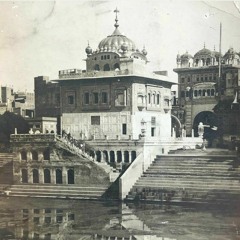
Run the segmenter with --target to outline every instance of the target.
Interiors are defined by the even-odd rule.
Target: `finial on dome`
[[[214,51],[216,51],[215,48],[215,44],[214,47]]]
[[[116,9],[114,11],[116,14],[115,23],[114,25],[117,29],[119,27],[117,15],[119,12],[119,11],[116,6]]]
[[[88,42],[88,46],[86,47],[85,51],[87,54],[88,55],[92,54],[92,49],[89,44],[89,40]]]
[[[204,50],[205,48],[205,41],[204,43]]]

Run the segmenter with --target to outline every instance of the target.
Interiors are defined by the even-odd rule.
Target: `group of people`
[[[62,138],[72,145],[73,146],[74,146],[82,150],[83,151],[85,151],[85,145],[83,141],[82,140],[78,140],[76,139],[72,136],[70,135],[72,134],[68,133],[64,130],[62,130]]]

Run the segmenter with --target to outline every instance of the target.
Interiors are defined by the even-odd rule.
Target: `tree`
[[[11,112],[6,111],[3,115],[0,115],[0,142],[3,143],[9,143],[11,134],[14,134],[15,130],[16,127],[17,129],[18,134],[25,134],[29,132],[29,127],[27,121],[21,116],[15,114]]]

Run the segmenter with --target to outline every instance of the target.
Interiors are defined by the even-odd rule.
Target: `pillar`
[[[42,184],[44,183],[44,172],[43,168],[39,168],[38,170],[39,172],[39,183]]]
[[[30,151],[27,151],[27,162],[32,161],[32,155]]]
[[[62,170],[62,180],[63,184],[67,184],[68,182],[68,178],[67,171],[66,167],[63,167]]]
[[[54,168],[50,170],[51,176],[51,184],[56,184],[56,168],[55,170]]]
[[[34,170],[28,167],[27,169],[28,175],[28,183],[32,183],[31,184],[33,183],[33,174],[32,170]]]

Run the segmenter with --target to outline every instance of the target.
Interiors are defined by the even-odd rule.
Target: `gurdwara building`
[[[187,52],[181,55],[177,54],[177,66],[174,70],[178,75],[178,103],[173,112],[181,121],[186,130],[187,135],[191,135],[192,130],[193,128],[196,136],[199,123],[202,122],[206,127],[206,133],[209,133],[209,138],[214,138],[216,131],[221,135],[235,136],[240,135],[240,127],[236,116],[239,116],[239,108],[238,100],[240,85],[240,53],[231,48],[223,55],[214,50],[212,51],[206,48],[204,43],[204,48],[195,53],[193,56]]]
[[[121,33],[119,29],[117,14],[116,16],[113,33],[100,41],[95,51],[88,45],[86,48],[86,70],[72,69],[59,71],[59,79],[51,81],[46,77],[35,77],[36,109],[36,117],[51,116],[60,117],[61,130],[68,132],[77,139],[91,140],[94,139],[138,139],[142,134],[144,125],[144,135],[146,139],[158,139],[171,137],[171,87],[174,83],[168,80],[167,75],[161,75],[161,71],[152,72],[148,71],[149,62],[147,58],[147,52],[145,47],[140,51],[133,41]]]

